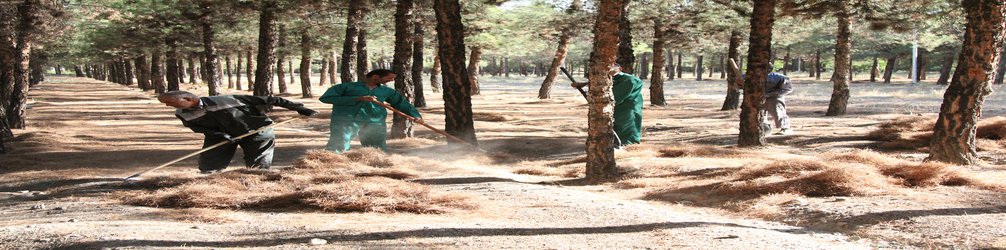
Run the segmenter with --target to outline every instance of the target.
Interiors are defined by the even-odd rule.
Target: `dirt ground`
[[[729,173],[767,164],[820,158],[824,155],[873,149],[896,160],[918,164],[926,155],[924,151],[882,151],[866,135],[880,124],[902,116],[936,117],[944,89],[929,82],[914,86],[901,81],[894,84],[854,83],[847,116],[825,117],[832,84],[795,76],[796,92],[787,98],[795,134],[769,137],[770,146],[753,149],[732,148],[736,141],[739,111],[719,111],[726,87],[721,79],[704,81],[678,80],[666,82],[667,107],[644,106],[643,143],[616,152],[620,168],[630,173],[624,180],[602,185],[581,185],[570,181],[582,176],[586,120],[586,102],[563,81],[557,82],[550,100],[537,100],[538,78],[483,77],[482,94],[473,98],[477,134],[481,147],[491,154],[461,153],[447,147],[443,137],[417,125],[416,137],[434,140],[426,144],[403,140],[389,140],[391,156],[425,162],[411,181],[430,186],[433,190],[463,195],[478,207],[437,214],[326,212],[303,209],[256,209],[162,208],[124,205],[115,194],[140,188],[121,179],[200,149],[202,136],[182,127],[170,108],[158,103],[151,93],[108,82],[57,76],[30,90],[29,129],[13,131],[18,138],[7,146],[14,152],[0,156],[0,249],[167,249],[274,248],[278,249],[327,248],[436,248],[459,249],[512,248],[551,249],[699,249],[722,248],[735,249],[1006,248],[1006,204],[1002,153],[980,152],[987,165],[958,167],[985,185],[898,187],[860,195],[806,195],[783,192],[755,196],[705,197],[703,192],[714,184],[727,182]],[[277,145],[273,171],[283,171],[308,151],[323,148],[328,136],[328,107],[313,98],[303,100],[298,92],[279,95],[324,112],[316,119],[296,121],[276,129]],[[194,157],[143,176],[199,178]],[[443,127],[443,101],[425,85],[428,107],[419,110],[433,127]],[[1006,100],[998,92],[987,98],[983,112],[985,118],[1006,115]],[[669,147],[699,147],[700,156],[665,157],[659,152]],[[297,113],[280,109],[271,114],[277,121],[293,117]],[[183,84],[183,89],[205,94],[204,87]],[[240,169],[240,153],[228,170]],[[735,155],[719,155],[716,150],[736,150]],[[314,93],[323,93],[324,87],[315,86]],[[248,91],[227,90],[232,94],[244,94]]]

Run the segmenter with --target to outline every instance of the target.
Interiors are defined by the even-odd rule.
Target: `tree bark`
[[[330,76],[329,79],[329,84],[331,85],[335,85],[339,83],[336,76],[338,71],[337,68],[337,56],[335,52],[333,51],[329,51],[331,52],[326,52],[326,53],[328,57],[328,72]],[[324,82],[320,82],[320,85],[324,85]]]
[[[225,56],[225,72],[228,84],[227,89],[231,89],[235,88],[235,83],[233,78],[233,74],[232,69],[233,71],[231,54],[228,52]]]
[[[415,6],[413,0],[398,0],[396,4],[394,17],[395,29],[394,53],[392,63],[392,69],[396,74],[394,86],[396,91],[400,93],[408,102],[413,103],[415,98],[412,62],[413,58],[414,20],[414,13]],[[414,122],[396,114],[393,118],[393,123],[390,134],[390,138],[398,138],[413,137],[413,130]]]
[[[74,65],[74,70],[76,78],[77,77],[85,77],[85,73],[83,71],[82,67],[79,65]]]
[[[367,77],[365,75],[369,72],[370,68],[367,49],[365,25],[361,26],[360,33],[357,38],[358,38],[357,47],[357,67],[356,69],[357,79],[363,79]],[[366,13],[366,10],[363,11]]]
[[[329,81],[328,77],[330,76],[329,72],[330,72],[329,66],[331,64],[329,60],[323,55],[322,59],[320,63],[321,68],[320,69],[320,74],[319,86],[324,86],[325,82]]]
[[[134,68],[130,60],[124,58],[123,60],[122,58],[122,65],[124,65],[125,75],[125,85],[130,86],[134,84]]]
[[[677,57],[676,72],[677,77],[679,80],[682,76],[683,66],[682,61],[683,63],[683,57],[681,52],[679,51],[678,55],[677,53]]]
[[[659,19],[653,19],[654,25],[654,37],[652,57],[653,58],[649,89],[650,91],[650,104],[656,106],[665,106],[667,105],[664,93],[664,81],[663,77],[665,64],[664,58],[665,60],[664,50],[667,38],[666,31],[662,21]]]
[[[199,80],[194,58],[196,56],[191,54],[186,58],[189,66],[186,70],[187,73],[189,78],[189,83],[193,84],[197,84],[198,80]]]
[[[851,74],[851,45],[852,45],[850,28],[851,24],[851,17],[844,3],[838,15],[838,29],[836,37],[835,56],[835,66],[833,86],[833,90],[826,116],[837,116],[846,114],[846,110],[850,93],[849,87]]]
[[[240,50],[239,50],[236,57],[237,57],[237,61],[235,66],[236,90],[242,90],[242,76],[241,72],[242,66],[242,59],[243,57]]]
[[[166,40],[167,47],[168,45],[168,50],[165,55],[167,59],[165,63],[166,65],[167,91],[175,91],[179,90],[179,77],[180,72],[178,60],[177,55],[177,42],[174,38],[170,38]]]
[[[876,82],[876,78],[879,74],[879,60],[877,56],[874,56],[872,62],[871,71],[869,81],[872,82]]]
[[[638,76],[643,80],[643,79],[647,79],[649,74],[650,74],[650,58],[653,54],[649,52],[644,52],[641,56],[639,62],[638,72]]]
[[[694,69],[694,73],[697,81],[702,81],[703,79],[703,62],[704,56],[699,54],[696,58],[696,63]]]
[[[258,64],[256,68],[253,95],[258,96],[273,96],[272,82],[274,69],[276,40],[275,27],[277,2],[273,0],[264,0],[261,7],[259,21],[258,54],[256,60]],[[268,111],[272,110],[272,105],[261,105],[259,110]]]
[[[884,82],[882,83],[890,83],[894,72],[896,69],[897,59],[897,55],[893,55],[895,56],[891,56],[886,59],[886,63],[885,70],[883,78],[884,78]]]
[[[355,78],[355,69],[354,65],[357,61],[357,45],[363,20],[363,6],[366,2],[366,0],[350,0],[348,5],[345,38],[344,40],[339,71],[340,78],[342,82],[353,82]]]
[[[208,94],[212,96],[219,95],[221,94],[220,90],[221,80],[219,77],[219,61],[214,36],[216,31],[213,26],[214,24],[211,18],[215,15],[215,8],[207,1],[202,1],[198,4],[203,11],[203,15],[200,19],[203,37],[203,53],[205,57],[205,65],[204,69],[206,72],[204,79],[208,86]]]
[[[950,77],[952,71],[951,70],[953,66],[956,53],[946,52],[943,58],[943,62],[942,66],[940,70],[940,76],[936,83],[939,85],[947,85],[949,81]],[[1000,56],[1000,61],[1004,61],[1002,56]]]
[[[254,90],[256,81],[255,76],[255,71],[252,69],[257,66],[255,61],[254,63],[252,59],[253,57],[253,48],[249,48],[249,49],[245,51],[245,56],[246,60],[245,67],[246,71],[245,71],[247,83],[247,90],[252,91]]]
[[[634,66],[636,61],[632,45],[631,23],[628,18],[628,3],[620,7],[621,9],[619,14],[618,27],[617,31],[619,36],[618,52],[616,61],[620,66],[623,73],[634,74],[636,73]]]
[[[675,78],[675,74],[677,66],[674,62],[674,53],[672,49],[668,49],[667,52],[667,56],[666,60],[667,64],[666,71],[668,81],[669,80],[674,80]]]
[[[1003,84],[1004,80],[1004,76],[1006,76],[1006,60],[1000,60],[997,66],[995,76],[993,83],[994,84]],[[1000,58],[1005,57],[1006,57],[1006,50],[1005,50],[999,54]]]
[[[461,7],[458,0],[434,0],[434,7],[437,23],[436,27],[438,42],[438,52],[443,73],[443,95],[445,106],[445,131],[450,134],[475,145],[478,143],[475,132],[472,112],[471,93],[471,84],[468,71],[464,64],[465,60],[464,28],[461,18]],[[457,142],[448,141],[453,145]]]
[[[996,66],[1002,58],[1003,42],[1006,35],[1006,5],[997,0],[964,0],[961,4],[966,14],[966,27],[963,44],[958,61],[958,65],[950,84],[945,93],[939,117],[935,125],[930,145],[929,161],[938,161],[964,165],[980,164],[982,162],[977,155],[975,141],[976,125],[981,115],[983,102],[986,96],[990,94]]]
[[[436,53],[434,56],[434,62],[432,66],[430,78],[430,82],[434,93],[440,92],[441,86],[440,76],[442,72],[440,56],[439,52],[439,48],[436,48]]]
[[[141,54],[134,58],[134,63],[137,73],[136,79],[137,78],[138,87],[142,90],[146,91],[152,89],[151,82],[150,64],[147,63],[145,54]]]
[[[279,26],[277,46],[278,50],[277,55],[276,64],[277,84],[278,90],[280,94],[288,94],[288,88],[285,76],[286,76],[284,66],[286,59],[287,53],[285,49],[287,45],[287,35],[285,25],[281,24]]]
[[[769,71],[771,51],[772,28],[774,21],[776,1],[772,0],[754,1],[752,16],[750,20],[751,29],[749,41],[748,64],[744,86],[744,94],[741,108],[738,145],[744,147],[762,146],[766,144],[765,135],[768,131],[762,126],[764,119],[764,89]]]
[[[423,91],[423,74],[424,52],[423,54],[424,46],[424,32],[422,20],[421,18],[415,18],[414,25],[413,38],[412,73],[412,81],[415,91],[415,95],[414,106],[418,108],[422,108],[427,106]],[[415,9],[422,9],[423,6],[417,3]]]
[[[301,32],[300,42],[301,50],[301,58],[299,68],[302,97],[307,98],[313,97],[310,78],[311,72],[311,60],[312,48],[311,38],[308,31],[306,29]]]
[[[720,111],[736,110],[740,105],[740,91],[743,87],[744,83],[744,79],[737,73],[740,72],[740,68],[734,68],[736,62],[740,61],[739,49],[742,41],[743,35],[740,30],[732,30],[729,37],[727,57],[735,63],[729,63],[727,73],[727,94]]]
[[[820,80],[821,78],[821,72],[823,72],[824,71],[823,66],[821,60],[821,53],[822,53],[820,49],[817,49],[815,55],[815,62],[814,66],[815,76],[814,74],[815,80]]]
[[[626,15],[627,0],[613,0],[599,2],[598,12],[594,27],[594,42],[589,64],[588,136],[586,142],[586,180],[590,182],[600,182],[614,180],[620,176],[614,155],[613,141],[613,125],[612,112],[614,104],[611,90],[612,80],[608,72],[610,65],[618,59],[626,64],[619,65],[632,65],[631,51],[626,55],[622,46],[630,42],[619,39],[628,33]]]
[[[473,95],[480,95],[480,87],[478,79],[479,71],[479,66],[481,58],[482,52],[482,48],[478,46],[473,46],[470,50],[469,62],[468,67],[469,76],[472,88],[471,93]]]
[[[572,35],[572,27],[566,26],[561,28],[557,48],[547,73],[540,87],[538,95],[538,99],[549,99],[552,86],[559,73],[561,67],[567,57],[569,41]],[[573,0],[570,6],[567,10],[567,15],[578,10],[580,2],[579,0]]]
[[[166,92],[167,88],[165,80],[165,76],[162,70],[163,68],[161,60],[161,53],[159,47],[155,47],[155,48],[151,55],[151,62],[150,67],[152,84],[156,94],[161,94]]]

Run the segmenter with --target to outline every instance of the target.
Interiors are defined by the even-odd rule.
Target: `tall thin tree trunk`
[[[285,49],[287,46],[287,36],[286,29],[285,25],[281,24],[280,23],[279,28],[277,42],[277,47],[279,51],[277,55],[276,65],[277,83],[279,93],[284,94],[288,94],[288,88],[285,76],[286,76],[284,67],[285,65],[287,53]]]
[[[203,53],[205,57],[205,65],[204,69],[206,72],[204,79],[208,86],[208,94],[212,96],[219,95],[221,94],[220,90],[221,80],[219,77],[219,61],[214,36],[216,31],[213,26],[213,22],[211,19],[215,14],[215,8],[212,7],[208,1],[198,3],[203,11],[203,16],[200,20],[203,38]]]
[[[744,92],[741,109],[738,143],[741,147],[761,146],[766,144],[765,137],[766,130],[762,125],[764,118],[764,89],[769,71],[771,52],[772,27],[774,23],[776,0],[764,0],[762,1],[754,1],[753,11],[750,21],[751,28],[749,41],[748,64],[744,86]]]
[[[995,66],[999,63],[1006,33],[1004,26],[1006,22],[1006,6],[1000,0],[964,0],[961,4],[966,14],[966,27],[961,53],[958,59],[958,65],[951,82],[944,95],[944,99],[939,117],[933,130],[933,136],[930,143],[930,154],[926,160],[968,165],[982,163],[976,152],[976,125],[982,113],[982,108],[985,97],[991,93],[991,84],[994,80]]]
[[[679,79],[682,77],[683,66],[682,62],[683,58],[682,54],[679,50],[679,52],[677,55],[677,63],[675,67],[676,67],[676,74]]]
[[[616,163],[614,155],[612,127],[613,129],[612,112],[614,103],[611,91],[612,81],[608,71],[611,64],[616,61],[616,56],[623,55],[622,48],[615,45],[628,44],[630,41],[621,41],[618,31],[628,33],[626,27],[620,25],[620,20],[625,20],[627,0],[612,0],[610,1],[600,1],[600,5],[597,9],[598,13],[594,27],[594,44],[590,59],[588,115],[588,133],[586,145],[586,181],[595,182],[610,181],[620,176]],[[625,60],[626,64],[631,65],[631,60]],[[618,58],[623,60],[628,58]]]
[[[846,114],[846,110],[850,96],[850,92],[849,88],[851,73],[851,48],[852,44],[851,37],[851,18],[847,9],[848,7],[843,4],[838,15],[838,29],[836,37],[835,56],[835,78],[833,82],[833,90],[826,116],[837,116]]]
[[[276,61],[275,55],[276,39],[275,29],[277,1],[271,0],[264,0],[261,7],[259,21],[259,28],[257,64],[255,73],[254,90],[253,94],[256,96],[273,96],[272,84],[274,68],[274,64]],[[273,105],[261,105],[259,109],[265,111],[270,111]]]
[[[481,58],[482,52],[482,48],[478,46],[475,46],[470,49],[471,50],[469,58],[468,71],[472,89],[471,90],[471,95],[480,95],[480,87],[478,79],[479,70],[479,66]]]
[[[996,68],[995,78],[994,79],[993,84],[1003,84],[1004,80],[1004,76],[1006,76],[1006,60],[1000,60]],[[1006,50],[1005,50],[999,54],[1000,58],[1005,57],[1006,57]]]
[[[151,74],[152,84],[156,94],[160,94],[165,93],[167,89],[161,58],[161,53],[159,47],[155,47],[154,51],[152,52],[150,68]]]
[[[299,68],[302,97],[307,98],[313,97],[310,78],[311,72],[311,61],[312,47],[311,38],[308,31],[306,29],[301,32],[300,47],[301,45],[301,58]]]
[[[325,82],[327,82],[330,74],[329,73],[329,69],[330,63],[327,58],[323,56],[323,57],[320,63],[321,64],[319,86],[324,86]]]
[[[722,111],[735,110],[739,107],[740,97],[740,91],[743,87],[744,79],[739,76],[740,69],[736,62],[740,61],[739,49],[744,34],[739,30],[731,30],[728,45],[728,54],[727,52],[728,61],[733,60],[727,65],[729,68],[727,78],[727,93],[723,104],[721,108]]]
[[[191,54],[186,58],[186,59],[188,63],[188,67],[186,70],[187,73],[189,78],[189,83],[193,84],[197,84],[198,80],[195,62],[194,58],[195,56]]]
[[[639,59],[638,76],[642,79],[647,79],[650,72],[649,73],[650,67],[650,58],[653,54],[649,52],[644,52],[641,56],[640,61]]]
[[[942,66],[940,70],[940,76],[936,83],[939,85],[947,85],[949,81],[950,77],[952,71],[951,70],[953,66],[956,53],[946,52],[943,58],[943,62]],[[999,60],[1004,62],[1002,55]]]
[[[664,95],[664,81],[663,77],[665,64],[664,58],[665,60],[664,50],[667,39],[666,31],[662,21],[658,19],[654,19],[654,39],[652,53],[653,62],[652,63],[652,74],[650,77],[650,84],[649,88],[650,92],[650,104],[656,106],[666,106],[667,104]]]
[[[430,82],[434,93],[440,92],[441,87],[441,83],[440,79],[442,71],[440,57],[439,48],[435,48],[436,53],[434,56],[434,62],[432,66],[430,78]]]
[[[242,57],[241,51],[238,51],[237,57],[237,61],[235,66],[236,90],[242,90],[242,76],[241,72],[242,66],[242,61],[243,55]]]
[[[676,69],[678,65],[674,63],[674,53],[672,49],[668,49],[667,52],[667,56],[666,60],[667,64],[666,71],[668,81],[669,80],[673,80],[675,79],[675,75]]]
[[[568,53],[568,49],[569,41],[572,35],[572,27],[565,26],[560,28],[560,33],[557,48],[547,73],[539,89],[538,98],[541,99],[549,99],[552,86],[558,76],[562,63],[564,63]],[[580,10],[581,0],[573,0],[566,12],[568,15]]]
[[[165,55],[167,59],[165,63],[166,65],[167,91],[176,91],[180,89],[179,84],[180,72],[178,60],[177,55],[177,42],[173,39],[167,40],[168,50]]]
[[[325,53],[328,55],[328,61],[329,83],[331,85],[335,85],[339,83],[336,76],[338,72],[337,67],[337,54],[333,51]]]
[[[357,49],[358,37],[361,33],[361,29],[363,20],[363,5],[366,4],[366,0],[350,0],[348,6],[345,36],[339,70],[339,74],[342,82],[353,82],[356,76],[355,72],[357,60]]]
[[[227,87],[229,89],[234,89],[235,87],[235,81],[234,83],[232,68],[233,70],[232,64],[232,60],[231,55],[232,54],[228,53],[225,56],[225,72],[228,84]]]
[[[886,59],[886,65],[884,75],[884,82],[882,83],[890,83],[894,72],[896,70],[897,56],[895,55],[896,56],[891,56]]]
[[[256,67],[256,62],[253,62],[252,57],[253,59],[253,50],[254,49],[250,48],[245,51],[245,59],[246,57],[245,67],[246,71],[245,71],[247,83],[247,90],[252,91],[254,90],[256,81],[255,76],[255,71],[252,69]]]
[[[424,43],[424,32],[422,18],[415,18],[414,23],[413,39],[412,74],[412,81],[415,91],[415,95],[414,106],[418,108],[422,108],[427,106],[423,91],[423,83]],[[416,3],[415,9],[421,9],[424,7],[420,4]]]
[[[636,61],[632,45],[631,24],[628,17],[628,5],[626,4],[626,5],[620,7],[622,8],[619,14],[618,30],[617,31],[619,36],[618,53],[616,61],[620,66],[622,72],[630,74],[635,74],[636,72],[634,65]]]
[[[357,69],[356,73],[357,75],[357,79],[362,79],[366,78],[366,74],[370,71],[366,38],[366,33],[365,29],[361,26],[361,31],[358,36],[357,49]],[[363,12],[366,13],[366,10]]]
[[[393,56],[392,69],[396,74],[394,86],[396,91],[400,93],[403,97],[411,103],[414,102],[414,93],[413,70],[412,65],[413,55],[414,23],[414,16],[413,14],[415,6],[412,0],[397,0],[394,17],[395,27],[395,40],[394,47],[395,51]],[[393,123],[390,134],[390,138],[398,138],[413,137],[413,129],[414,123],[396,114],[393,118]]]
[[[703,62],[704,56],[699,54],[696,58],[696,63],[694,69],[695,76],[697,81],[702,81],[703,79]]]
[[[137,75],[136,76],[137,80],[137,84],[140,89],[145,91],[152,89],[151,83],[150,66],[146,60],[146,55],[141,53],[141,54],[134,58],[134,64],[136,68]]]
[[[471,98],[471,83],[468,77],[469,73],[464,65],[465,59],[464,28],[461,18],[461,7],[458,0],[434,0],[434,9],[437,22],[436,28],[438,41],[439,53],[443,70],[443,96],[445,104],[445,131],[474,145],[478,145],[474,127]],[[449,144],[457,143],[449,140]]]
[[[872,60],[872,64],[870,72],[870,76],[869,81],[872,82],[876,82],[876,78],[879,74],[879,60],[877,56],[874,56]]]

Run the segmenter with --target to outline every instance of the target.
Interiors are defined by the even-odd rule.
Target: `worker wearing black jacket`
[[[267,169],[271,166],[273,153],[275,145],[273,129],[268,129],[236,141],[232,138],[245,134],[262,127],[270,125],[274,122],[255,106],[266,105],[277,106],[296,111],[302,115],[309,116],[319,113],[302,105],[279,97],[238,95],[200,97],[186,91],[170,91],[159,96],[158,100],[168,106],[177,108],[175,116],[182,120],[183,125],[198,133],[205,134],[203,148],[225,141],[232,142],[202,153],[199,158],[199,168],[202,173],[210,173],[222,170],[228,166],[238,146],[243,149],[246,167]]]

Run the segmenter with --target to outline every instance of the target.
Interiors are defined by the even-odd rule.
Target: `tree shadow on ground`
[[[130,247],[175,247],[179,246],[192,247],[264,247],[306,243],[315,238],[325,239],[330,242],[359,242],[402,239],[409,238],[458,238],[488,236],[513,236],[570,235],[633,233],[668,229],[715,226],[756,229],[760,228],[730,223],[702,222],[663,222],[655,223],[614,226],[590,227],[532,228],[437,228],[401,231],[354,234],[350,232],[338,232],[328,231],[308,233],[306,237],[304,232],[289,233],[300,237],[281,236],[273,238],[268,235],[257,234],[253,237],[260,238],[267,237],[267,239],[257,239],[224,241],[121,240],[115,240],[88,242],[63,245],[53,249],[88,249]],[[788,233],[808,233],[801,229],[770,229]]]

